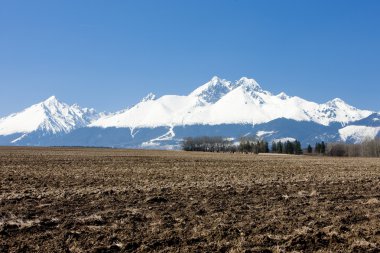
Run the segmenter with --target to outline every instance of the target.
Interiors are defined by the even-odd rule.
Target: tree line
[[[213,137],[206,136],[203,136],[199,137],[188,137],[183,139],[182,144],[182,149],[186,151],[193,151],[214,152],[236,152],[237,150],[236,146],[234,145],[232,141],[219,136]]]
[[[289,140],[285,141],[273,141],[270,149],[268,142],[264,140],[258,140],[254,138],[246,137],[240,138],[239,142],[235,143],[232,140],[221,137],[215,137],[203,136],[201,137],[188,137],[183,139],[182,144],[182,149],[186,151],[220,152],[229,152],[233,153],[237,152],[248,153],[267,153],[290,154],[300,155],[303,154],[353,157],[380,157],[380,137],[372,140],[367,140],[359,144],[349,144],[341,142],[337,143],[325,143],[324,141],[315,143],[314,148],[309,144],[306,149],[303,150],[301,144],[298,140],[292,141]]]
[[[313,147],[309,144],[306,150],[307,154],[318,154],[325,155],[326,153],[326,149],[327,145],[323,140],[320,144],[318,141],[315,145],[314,150]]]
[[[281,142],[283,141],[273,142],[272,143],[272,153],[295,154],[296,155],[304,154],[302,149],[301,144],[298,140],[292,141],[286,140],[288,141]]]
[[[318,154],[330,156],[347,157],[380,157],[380,138],[373,139],[368,139],[360,143],[356,144],[352,144],[341,142],[330,143],[326,144],[323,140],[321,143],[316,143],[314,149],[308,144],[307,151],[308,154]]]
[[[254,138],[250,138],[246,137],[240,138],[239,142],[235,144],[233,141],[226,139],[222,137],[215,137],[204,136],[200,137],[188,137],[183,139],[182,144],[182,149],[186,151],[192,151],[215,152],[231,152],[256,153],[254,154],[263,153],[273,153],[294,154],[298,155],[303,153],[300,142],[296,140],[295,141],[277,142],[272,142],[271,150],[269,147],[269,143],[264,140],[258,140]]]
[[[258,140],[246,138],[241,138],[238,146],[237,147],[238,151],[246,153],[256,153],[254,154],[263,153],[269,153],[270,151],[268,142],[267,142],[263,140]]]

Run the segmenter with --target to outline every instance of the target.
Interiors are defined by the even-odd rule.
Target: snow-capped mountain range
[[[68,105],[58,100],[53,96],[18,113],[12,114],[6,117],[0,118],[0,145],[72,145],[126,147],[159,147],[163,148],[176,147],[182,138],[186,136],[205,135],[220,135],[231,138],[238,138],[244,135],[255,135],[269,140],[285,138],[293,138],[300,139],[303,144],[311,143],[317,140],[359,142],[366,138],[373,138],[379,135],[380,129],[380,115],[372,111],[358,109],[349,105],[342,100],[337,98],[322,104],[309,101],[296,96],[288,96],[284,92],[275,95],[263,89],[255,80],[244,77],[234,82],[229,81],[214,76],[210,81],[202,85],[186,96],[172,95],[167,95],[157,98],[154,94],[150,93],[137,104],[129,108],[113,113],[98,113],[93,109],[81,108],[77,105]]]
[[[156,99],[151,95],[128,110],[101,118],[91,124],[91,126],[104,127],[128,127],[132,128],[141,127],[175,126],[200,124],[205,125],[236,124],[262,124],[280,118],[292,119],[299,121],[310,121],[327,126],[335,121],[344,124],[368,117],[374,112],[364,110],[360,110],[348,105],[340,99],[335,99],[323,104],[319,104],[305,100],[301,98],[287,96],[284,92],[274,96],[269,92],[262,89],[255,80],[244,77],[234,83],[214,76],[210,81],[195,90],[187,96],[166,95]]]

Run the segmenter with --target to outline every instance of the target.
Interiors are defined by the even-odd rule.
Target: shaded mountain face
[[[380,113],[374,113],[369,116],[363,119],[357,121],[352,124],[356,125],[360,125],[376,127],[380,127]]]
[[[154,94],[150,93],[134,106],[114,113],[106,114],[99,114],[93,109],[82,108],[77,105],[67,105],[53,96],[20,112],[0,119],[0,145],[61,145],[90,146],[168,148],[178,147],[181,139],[188,136],[211,135],[217,135],[236,139],[245,135],[251,135],[271,141],[286,138],[292,138],[300,140],[304,145],[322,140],[329,141],[336,141],[341,140],[353,142],[357,142],[367,137],[377,136],[380,125],[380,114],[365,110],[361,110],[349,105],[342,100],[337,98],[323,104],[319,104],[294,96],[290,96],[282,92],[276,95],[263,89],[255,80],[244,77],[233,82],[215,76],[209,81],[199,87],[189,94],[184,96],[174,95],[167,95],[157,98]]]

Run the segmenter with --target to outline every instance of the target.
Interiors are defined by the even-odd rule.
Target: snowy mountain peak
[[[148,127],[190,125],[247,124],[259,124],[282,118],[299,121],[314,122],[326,126],[336,122],[343,124],[359,120],[369,116],[373,112],[354,108],[340,99],[335,99],[323,104],[319,104],[294,96],[289,96],[283,92],[277,95],[273,95],[268,91],[263,90],[255,80],[245,77],[233,82],[214,76],[211,80],[197,88],[187,96],[166,95],[147,103],[140,103],[129,109],[100,119],[92,123],[91,126],[104,127]]]
[[[346,102],[339,98],[335,98],[335,99],[329,101],[324,104],[321,105],[324,106],[328,107],[332,109],[340,109],[356,111],[360,109],[358,109],[356,108],[346,103]]]
[[[242,90],[247,96],[251,97],[254,101],[254,103],[261,105],[265,103],[265,97],[268,96],[272,96],[271,92],[265,91],[264,91],[258,83],[253,79],[247,78],[248,77],[244,77],[237,81],[236,82],[236,86]]]
[[[213,84],[215,84],[225,81],[225,80],[220,78],[217,76],[213,76],[209,82]]]
[[[42,102],[40,104],[48,109],[50,108],[50,109],[54,107],[59,107],[63,105],[64,104],[60,102],[55,96],[52,96]]]
[[[339,103],[344,103],[346,102],[339,98],[333,98],[335,99],[331,100],[332,102]]]
[[[282,100],[286,100],[290,98],[285,92],[282,92],[278,94],[277,97],[281,99]]]
[[[18,133],[27,134],[37,130],[42,131],[45,133],[50,133],[69,132],[75,128],[87,126],[91,121],[97,119],[98,115],[94,109],[81,108],[77,105],[70,106],[64,103],[59,102],[55,96],[52,96],[47,99],[37,104],[33,105],[18,113],[15,113],[3,118],[0,118],[0,135],[9,135]]]
[[[54,94],[53,96],[51,96],[44,101],[44,103],[47,102],[45,103],[54,102],[58,102],[58,100]]]
[[[338,122],[342,123],[342,125],[365,118],[372,114],[373,112],[366,110],[360,110],[348,104],[338,97],[334,99],[329,101],[324,104],[319,105],[317,112],[319,115],[320,123],[327,125],[332,122]]]
[[[189,96],[193,96],[198,97],[201,102],[210,103],[214,103],[218,101],[219,99],[232,90],[235,86],[235,85],[231,83],[231,82],[224,79],[222,79],[216,76],[214,76],[211,80],[193,91]]]
[[[262,105],[264,104],[266,99],[265,97],[272,96],[271,92],[265,91],[264,91],[258,83],[253,79],[249,79],[249,78],[244,77],[237,81],[236,82],[237,90],[241,90],[246,97],[250,97],[251,100],[257,105]]]
[[[141,102],[145,102],[153,100],[156,98],[156,95],[152,93],[148,93],[147,96],[144,97]]]
[[[237,81],[236,82],[236,86],[242,86],[249,87],[249,89],[257,91],[262,91],[262,89],[260,85],[253,79],[247,78],[248,77],[243,77]]]
[[[347,103],[341,99],[339,98],[335,98],[331,100],[326,103],[327,104],[332,106],[347,105]]]

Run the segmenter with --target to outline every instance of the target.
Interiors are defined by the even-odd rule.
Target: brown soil
[[[380,159],[307,157],[299,156],[267,156],[239,154],[221,154],[99,149],[40,148],[0,148],[0,252],[216,252],[380,252]]]

